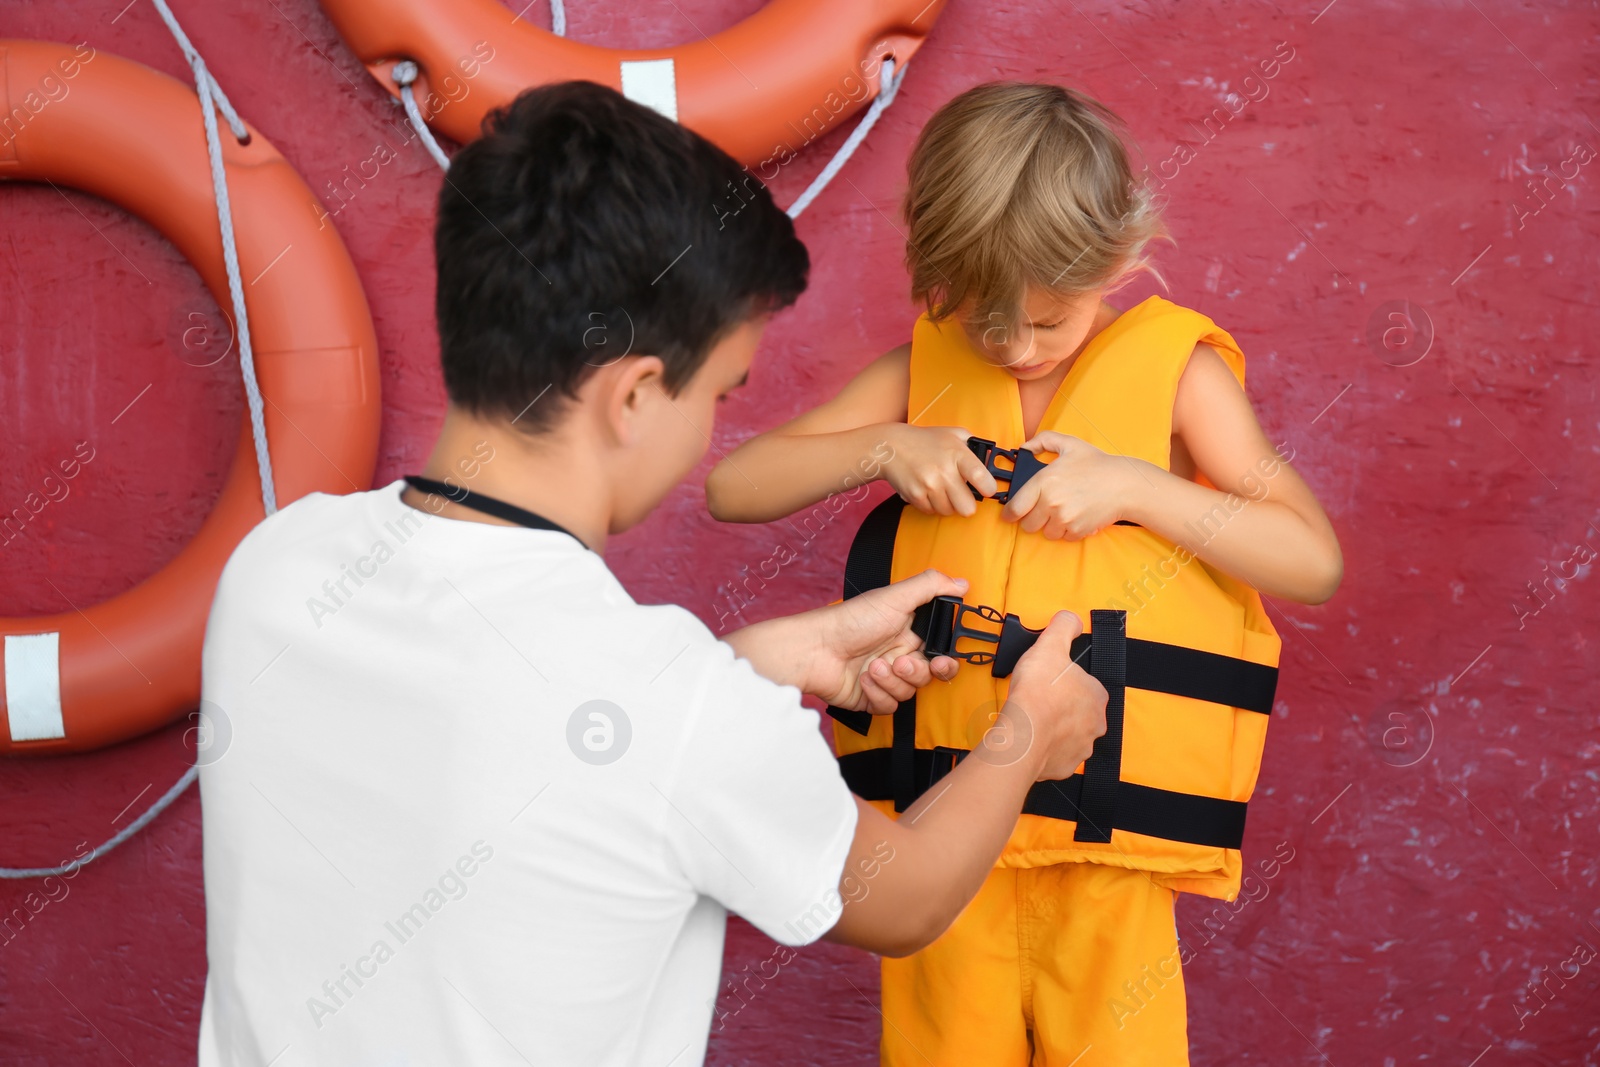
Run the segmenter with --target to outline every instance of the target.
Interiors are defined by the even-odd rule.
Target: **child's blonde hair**
[[[964,317],[983,322],[995,313],[1012,318],[1028,282],[1064,297],[1122,283],[1141,270],[1153,270],[1144,249],[1153,239],[1167,236],[1147,187],[1134,177],[1126,148],[1116,132],[1122,121],[1101,103],[1055,84],[992,82],[969,89],[940,108],[920,134],[909,163],[909,182],[902,210],[910,229],[906,253],[913,298],[925,303],[932,318],[943,319],[965,306]]]

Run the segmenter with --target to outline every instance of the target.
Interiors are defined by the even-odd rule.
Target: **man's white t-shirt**
[[[798,690],[766,680],[682,607],[636,605],[598,556],[566,534],[442,518],[403,504],[401,483],[349,496],[310,495],[262,523],[238,547],[222,575],[204,641],[202,791],[209,970],[200,1025],[200,1067],[527,1065],[682,1067],[702,1063],[719,980],[726,911],[735,912],[784,945],[813,942],[838,919],[840,878],[855,828],[857,809]]]

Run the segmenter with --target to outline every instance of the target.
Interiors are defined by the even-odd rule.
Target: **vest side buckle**
[[[1023,626],[1019,617],[987,605],[969,605],[956,596],[943,595],[937,597],[918,608],[913,617],[912,629],[923,641],[923,654],[928,657],[947,656],[977,665],[989,665],[995,678],[1009,675],[1022,655],[1034,644],[1040,632]],[[963,638],[993,646],[993,649],[961,650],[956,646]],[[968,625],[970,620],[985,623],[996,628],[989,629]]]

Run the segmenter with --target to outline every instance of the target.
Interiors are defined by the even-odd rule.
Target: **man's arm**
[[[975,895],[1011,833],[1029,788],[1037,781],[1067,778],[1092,751],[1093,740],[1104,732],[1105,689],[1071,660],[1071,643],[1082,631],[1081,619],[1069,612],[1059,612],[1014,669],[1004,709],[977,749],[895,821],[857,798],[858,819],[838,890],[845,907],[825,938],[894,957],[915,952],[941,934]],[[913,610],[937,595],[962,595],[967,583],[931,570],[827,607],[746,627],[724,639],[761,674],[841,706],[887,713],[935,677],[949,678],[959,663],[945,656],[928,662],[909,627]]]

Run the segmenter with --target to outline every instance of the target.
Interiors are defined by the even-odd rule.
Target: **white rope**
[[[0,868],[0,879],[15,879],[38,878],[75,874],[78,869],[100,856],[113,850],[140,831],[163,811],[196,780],[199,768],[196,764],[188,768],[184,774],[168,791],[127,826],[102,844],[90,850],[87,855],[55,867],[37,868]]]
[[[421,139],[427,151],[442,170],[449,171],[449,157],[445,154],[425,122],[416,103],[413,85],[420,72],[418,64],[411,60],[404,60],[395,64],[391,71],[391,75],[399,89],[400,96],[409,122]],[[566,36],[566,14],[563,0],[550,0],[552,33],[558,36]]]
[[[448,156],[442,150],[423,118],[417,105],[412,87],[419,73],[419,67],[414,61],[405,60],[395,64],[391,71],[391,75],[399,87],[401,99],[409,121],[420,137],[425,147],[441,169],[448,171],[450,165]]]
[[[175,39],[196,74],[197,79],[203,77],[209,82],[214,99],[224,114],[235,137],[242,143],[247,143],[249,139],[248,130],[227,99],[221,88],[208,73],[201,58],[163,0],[152,0],[153,4]]]
[[[271,516],[277,509],[273,476],[264,421],[264,406],[255,371],[252,346],[237,253],[235,232],[216,123],[214,103],[224,107],[235,136],[242,142],[248,139],[248,132],[222,96],[199,53],[193,48],[164,0],[150,0],[187,56],[194,73],[204,126],[224,255],[224,261],[239,342],[240,366],[246,392],[265,513]]]
[[[897,72],[892,58],[884,58],[882,68],[880,92],[859,124],[820,173],[787,211],[791,219],[796,218],[809,206],[838,173],[864,140],[885,110],[892,104],[905,74],[906,66],[902,65]]]
[[[792,218],[796,218],[816,199],[854,154],[887,108],[893,103],[905,74],[906,66],[902,64],[897,71],[894,59],[886,57],[882,62],[879,93],[858,125],[819,174],[786,212]],[[449,160],[423,119],[416,101],[413,86],[421,70],[414,61],[404,60],[395,64],[391,71],[409,121],[421,139],[425,148],[442,170],[449,170]],[[564,37],[566,30],[564,0],[551,0],[552,33]]]
[[[248,143],[249,133],[163,0],[150,0],[189,61],[194,74],[206,138],[228,283],[240,347],[240,367],[246,391],[265,513],[271,516],[277,509],[271,463],[264,423],[264,406],[256,376],[233,223],[215,111],[222,110],[235,137],[242,143]],[[34,878],[73,873],[91,860],[118,847],[159,815],[197,779],[199,767],[190,766],[179,780],[125,828],[91,851],[87,856],[52,868],[0,868],[0,879]]]
[[[194,70],[204,121],[229,283],[240,340],[241,366],[249,402],[266,514],[277,511],[265,434],[261,395],[256,381],[229,203],[213,106],[221,109],[240,142],[247,142],[249,134],[163,0],[152,0]],[[892,59],[884,59],[880,93],[852,134],[787,212],[792,219],[799,216],[842,169],[895,98],[906,71],[903,65],[897,71]],[[193,765],[167,792],[124,829],[80,859],[50,868],[0,868],[0,880],[74,874],[81,866],[121,845],[154,819],[196,780],[199,767]],[[392,69],[409,119],[440,168],[448,170],[449,161],[421,117],[412,88],[419,71],[415,62],[403,61]],[[564,0],[551,0],[553,33],[565,35]]]
[[[855,129],[820,173],[787,211],[791,219],[796,218],[816,199],[854,154],[887,108],[893,103],[907,68],[902,65],[897,71],[892,58],[884,58],[882,65],[881,86],[879,94]],[[421,116],[412,87],[420,72],[416,62],[407,60],[394,64],[391,74],[400,90],[400,94],[408,119],[429,153],[443,170],[449,170],[449,160]],[[565,34],[565,15],[562,0],[552,0],[553,23],[558,34]]]

